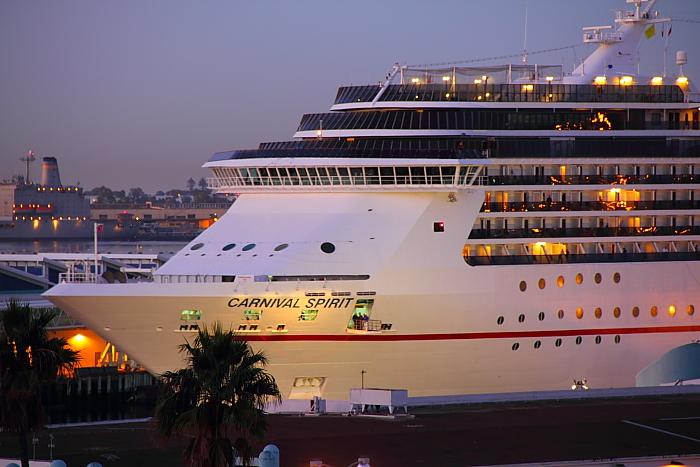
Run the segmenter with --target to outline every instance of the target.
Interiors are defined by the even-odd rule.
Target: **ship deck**
[[[594,461],[596,465],[632,464],[628,458],[669,456],[646,464],[659,466],[684,461],[673,456],[696,457],[700,450],[700,392],[680,392],[667,394],[607,398],[587,397],[576,399],[521,402],[480,403],[408,408],[412,417],[351,417],[339,415],[309,416],[294,414],[270,414],[268,435],[258,448],[273,444],[279,447],[281,466],[308,466],[314,459],[333,467],[342,467],[355,463],[359,457],[369,457],[373,466],[413,466],[434,465],[458,467],[550,462],[549,466],[569,465],[569,461]],[[134,466],[179,465],[179,455],[186,441],[174,442],[159,449],[153,449],[155,436],[151,422],[49,428],[39,433],[38,455],[44,454],[49,434],[54,434],[54,458],[64,459],[68,466],[119,458],[121,464]],[[17,456],[16,440],[6,433],[0,433],[0,457]],[[685,465],[699,465],[691,462],[685,459]]]

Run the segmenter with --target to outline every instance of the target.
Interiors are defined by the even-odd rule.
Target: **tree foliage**
[[[27,433],[42,428],[48,418],[41,401],[42,389],[68,371],[72,370],[79,361],[79,352],[70,349],[65,338],[48,338],[47,326],[57,314],[52,311],[33,312],[27,304],[11,299],[4,310],[0,311],[0,427],[4,430],[18,435],[23,467],[29,467]]]
[[[190,435],[191,439],[183,453],[183,458],[188,465],[200,467],[224,467],[233,466],[233,448],[248,466],[254,451],[247,438],[262,439],[268,429],[264,408],[265,402],[281,402],[281,394],[272,376],[266,372],[267,358],[262,352],[254,352],[248,343],[231,330],[224,331],[220,323],[215,323],[211,333],[203,326],[192,344],[188,342],[180,346],[180,351],[186,354],[187,367],[174,372],[166,372],[160,376],[159,396],[155,411],[156,429],[160,437],[166,440],[174,436]],[[232,443],[228,436],[229,429],[238,438]]]

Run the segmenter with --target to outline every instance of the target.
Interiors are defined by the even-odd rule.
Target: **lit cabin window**
[[[318,314],[318,310],[302,310],[300,315],[299,316],[299,321],[312,321],[316,320]]]
[[[181,320],[186,321],[202,320],[201,319],[201,314],[202,314],[201,310],[183,310],[181,313]]]
[[[260,320],[263,310],[258,310],[248,309],[244,311],[242,319],[249,321],[256,321]]]

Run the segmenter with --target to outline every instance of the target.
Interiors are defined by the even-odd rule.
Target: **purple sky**
[[[57,156],[64,185],[78,182],[87,189],[102,185],[118,190],[139,187],[150,193],[185,186],[186,179],[210,176],[201,166],[215,151],[256,148],[261,141],[290,140],[303,113],[328,111],[339,85],[378,83],[394,63],[420,64],[517,54],[523,51],[526,0],[355,0],[351,2],[335,0],[205,0],[201,1],[167,0],[1,0],[0,5],[0,180],[25,171],[19,158],[32,149],[37,156]],[[582,27],[613,24],[613,10],[630,7],[622,0],[529,0],[527,51],[581,44]],[[674,52],[686,49],[689,60],[684,73],[700,81],[700,0],[659,0],[654,9],[675,19],[696,22],[674,22],[668,46],[668,75],[678,74]],[[596,47],[583,45],[574,49],[529,56],[528,63],[564,64],[567,71]],[[661,74],[665,41],[658,35],[641,46],[644,73]],[[32,169],[32,180],[40,180],[40,161]]]

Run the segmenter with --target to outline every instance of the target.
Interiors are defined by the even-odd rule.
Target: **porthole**
[[[602,337],[600,336],[596,336],[595,341],[596,344],[600,344],[602,341]]]
[[[242,251],[247,251],[251,250],[256,247],[256,244],[250,243],[252,244],[245,245],[242,249]]]
[[[198,243],[194,245],[189,249],[192,250],[196,250],[201,249],[204,245],[204,243]]]
[[[497,319],[497,323],[498,325],[502,325],[504,322],[504,318],[503,316],[499,316]]]
[[[540,289],[544,289],[546,285],[546,282],[544,278],[540,278],[538,282],[538,286]]]
[[[222,251],[228,251],[236,247],[236,243],[232,243],[225,245],[222,249]]]
[[[602,275],[600,273],[596,273],[594,277],[594,280],[596,284],[600,284],[602,280]]]
[[[285,249],[290,245],[286,244],[280,244],[274,248],[274,251],[280,251]]]
[[[598,308],[595,309],[594,313],[596,318],[599,319],[601,318],[602,314],[602,309],[598,307]]]
[[[582,338],[581,336],[577,336],[575,341],[576,345],[580,345],[582,342]]]
[[[676,312],[676,307],[674,305],[670,305],[668,309],[668,312],[671,317],[675,316]]]
[[[687,313],[690,317],[691,316],[694,314],[694,306],[692,305],[688,305],[687,309]]]
[[[512,350],[514,351],[518,350],[519,346],[519,343],[514,343],[512,346]]]
[[[650,313],[652,317],[656,317],[658,313],[658,309],[657,306],[652,306],[650,310]]]
[[[621,314],[621,309],[619,307],[615,307],[613,311],[613,314],[615,318],[619,318]]]
[[[576,311],[576,315],[577,319],[582,319],[583,315],[583,309],[581,308],[577,308]]]
[[[563,287],[565,283],[565,280],[563,276],[559,276],[557,279],[557,284],[559,287]]]
[[[564,311],[562,310],[558,310],[558,317],[559,319],[563,319],[564,317]]]
[[[582,284],[583,282],[583,275],[580,273],[578,273],[575,279],[577,284]]]
[[[557,338],[555,342],[555,346],[558,347],[560,347],[562,343],[562,339],[561,338]]]
[[[639,316],[639,308],[635,306],[632,310],[632,316],[636,318],[637,317]]]
[[[525,316],[524,314],[520,314],[518,318],[518,322],[521,323],[523,323],[525,320]]]
[[[541,340],[540,342],[539,340],[534,343],[534,347],[535,349],[539,349],[541,346]]]
[[[320,249],[325,253],[329,254],[334,252],[335,250],[335,245],[331,243],[327,242],[323,242],[325,243],[321,244]]]
[[[621,278],[620,274],[619,272],[615,272],[613,276],[613,279],[614,283],[619,283]]]
[[[527,286],[526,282],[525,281],[521,281],[519,285],[519,287],[520,291],[524,292],[526,290]]]
[[[617,344],[619,344],[621,340],[621,336],[620,335],[616,335],[614,339],[614,342]]]
[[[540,312],[538,315],[538,317],[539,321],[543,321],[545,318],[545,314],[544,312]]]

